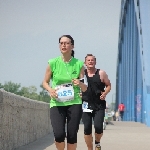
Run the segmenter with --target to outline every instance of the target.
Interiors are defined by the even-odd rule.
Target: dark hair
[[[71,55],[73,58],[74,56],[74,52],[75,54],[74,50],[72,50]]]
[[[87,54],[85,58],[85,61],[88,56],[93,56],[95,59],[96,62],[96,57],[92,54]]]
[[[71,44],[74,45],[74,39],[69,35],[62,35],[59,39],[59,44],[62,37],[66,37],[70,39],[71,40]],[[73,58],[74,56],[74,52],[75,54],[74,50],[72,50],[71,55]]]
[[[74,45],[74,39],[69,35],[62,35],[59,39],[59,44],[62,37],[66,37],[70,39],[71,40],[71,44]]]

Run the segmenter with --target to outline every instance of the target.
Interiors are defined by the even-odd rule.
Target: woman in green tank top
[[[65,148],[65,136],[66,138],[65,128],[66,118],[67,120],[67,150],[76,150],[77,144],[77,134],[81,117],[82,115],[82,102],[81,98],[79,94],[80,90],[84,92],[86,91],[87,87],[80,79],[84,79],[84,69],[83,62],[82,62],[74,57],[74,52],[73,50],[74,46],[74,42],[73,38],[69,35],[64,35],[59,38],[59,47],[62,54],[62,56],[57,57],[48,61],[48,66],[46,70],[45,77],[43,82],[43,86],[49,93],[51,98],[50,103],[50,117],[55,139],[56,148],[59,150],[64,150]],[[52,87],[49,86],[49,83],[51,79],[52,81]]]

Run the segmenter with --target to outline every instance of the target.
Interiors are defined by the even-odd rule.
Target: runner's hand
[[[78,79],[73,79],[72,82],[75,86],[79,86],[80,84],[80,80]]]
[[[101,92],[100,98],[101,100],[105,100],[106,96],[107,95],[103,92]]]
[[[58,89],[51,89],[49,92],[51,98],[57,98],[58,96],[56,92]]]
[[[82,92],[80,92],[79,95],[82,99]]]

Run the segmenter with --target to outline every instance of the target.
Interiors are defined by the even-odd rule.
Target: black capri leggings
[[[72,144],[77,143],[77,133],[79,128],[79,124],[82,116],[82,105],[80,104],[74,104],[76,105],[64,106],[55,106],[51,108],[50,109],[50,116],[51,122],[53,129],[55,140],[57,142],[64,142],[66,135],[65,130],[65,126],[66,120],[67,118],[67,143],[68,143]]]
[[[100,109],[102,110],[93,111],[92,113],[90,112],[83,112],[82,119],[84,126],[84,134],[86,135],[90,135],[92,132],[92,117],[94,122],[95,133],[99,134],[103,133],[103,125],[105,113],[105,109]]]

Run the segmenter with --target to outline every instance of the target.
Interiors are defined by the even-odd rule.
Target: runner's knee
[[[86,135],[90,135],[92,132],[92,128],[89,126],[85,124],[84,125],[84,134]]]
[[[67,136],[67,143],[72,144],[78,143],[77,142],[77,134],[76,132],[74,136]]]
[[[55,141],[61,143],[59,142],[64,142],[66,136],[65,132],[56,132],[58,133],[54,133],[55,139]]]
[[[103,123],[100,124],[102,125],[95,125],[95,133],[99,134],[103,133]]]
[[[103,129],[95,129],[95,133],[100,134],[104,133],[103,132]]]

